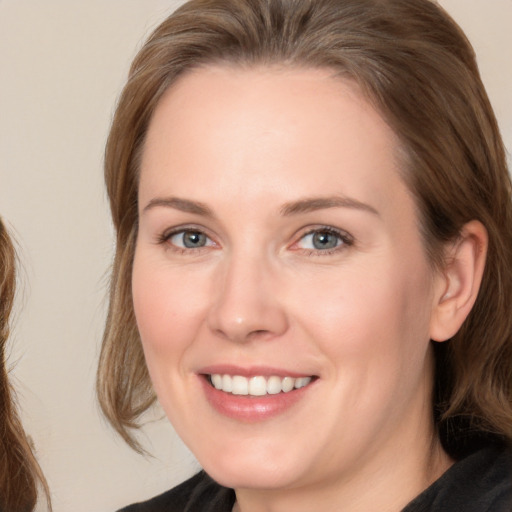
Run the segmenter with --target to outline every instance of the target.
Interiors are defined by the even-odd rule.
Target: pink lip
[[[212,407],[223,416],[247,423],[254,423],[264,421],[278,416],[289,410],[309,393],[315,381],[305,387],[289,392],[255,397],[251,396],[235,395],[218,390],[212,386],[207,376],[211,374],[219,374],[240,375],[248,377],[257,375],[262,376],[289,376],[297,378],[308,375],[267,368],[254,368],[246,369],[223,366],[216,366],[202,369],[198,376],[207,400]]]
[[[295,378],[306,377],[312,376],[310,374],[304,373],[300,373],[284,369],[274,368],[266,366],[260,366],[242,367],[234,365],[214,365],[210,366],[204,367],[197,372],[198,374],[209,375],[217,374],[240,375],[249,378],[255,376],[262,376],[267,377],[276,376],[283,378],[287,376]]]

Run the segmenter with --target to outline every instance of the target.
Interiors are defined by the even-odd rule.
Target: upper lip
[[[288,370],[281,368],[266,366],[250,366],[244,367],[236,365],[224,364],[212,365],[200,368],[197,373],[204,375],[212,375],[216,374],[227,375],[236,375],[243,376],[248,378],[256,376],[271,377],[271,376],[300,378],[301,377],[310,377],[314,376],[312,373]]]

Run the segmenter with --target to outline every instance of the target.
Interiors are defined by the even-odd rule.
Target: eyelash
[[[181,254],[199,253],[215,244],[210,236],[208,236],[202,228],[191,226],[181,227],[175,228],[169,231],[165,231],[157,237],[157,245],[167,245],[174,252]],[[175,235],[184,234],[188,233],[197,233],[206,237],[212,244],[207,244],[207,245],[195,248],[180,247],[169,242]]]
[[[303,251],[302,252],[309,256],[326,256],[334,254],[344,250],[354,245],[354,239],[351,235],[344,231],[339,230],[330,226],[319,226],[310,229],[301,235],[297,242],[293,242],[292,246],[298,245],[297,244],[308,236],[321,233],[325,233],[337,237],[339,241],[339,244],[332,248],[326,249],[304,249],[298,248],[293,250]]]
[[[179,254],[190,254],[190,252],[199,253],[216,243],[208,236],[202,228],[191,226],[186,227],[180,227],[164,232],[157,237],[157,244],[162,245],[166,244],[175,252]],[[332,235],[338,238],[339,244],[332,248],[326,249],[304,249],[299,247],[291,250],[300,251],[308,256],[327,256],[344,250],[355,244],[352,236],[346,232],[337,229],[330,226],[320,226],[310,229],[302,234],[297,241],[293,243],[291,247],[298,245],[300,241],[304,240],[308,236],[321,233]],[[177,235],[188,233],[197,233],[206,237],[211,243],[197,248],[191,247],[180,247],[174,244],[170,243],[171,238]]]

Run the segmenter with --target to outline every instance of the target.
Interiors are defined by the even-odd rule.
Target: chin
[[[299,479],[296,467],[293,471],[280,465],[272,465],[272,463],[254,465],[246,462],[236,464],[232,463],[220,464],[218,461],[210,466],[207,465],[203,466],[205,471],[217,482],[226,487],[237,489],[263,489],[267,490],[280,489],[293,486],[293,483]]]
[[[286,445],[278,450],[263,447],[256,443],[248,450],[243,447],[232,445],[232,449],[224,449],[220,453],[203,456],[199,455],[198,460],[207,474],[217,482],[225,487],[234,488],[274,489],[288,487],[301,478],[301,466],[296,457],[291,457]]]

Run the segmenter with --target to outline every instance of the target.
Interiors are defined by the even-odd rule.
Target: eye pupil
[[[312,243],[315,249],[328,249],[335,248],[338,244],[338,237],[331,233],[323,231],[319,231],[321,232],[314,233],[312,239]]]
[[[203,233],[194,231],[190,231],[183,234],[183,245],[187,248],[193,248],[202,247],[206,245],[206,235]]]

